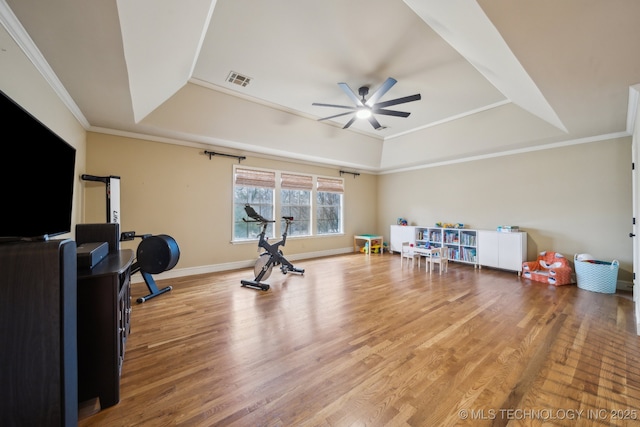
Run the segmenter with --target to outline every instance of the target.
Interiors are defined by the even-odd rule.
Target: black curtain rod
[[[341,177],[344,174],[349,174],[353,175],[354,178],[360,175],[360,173],[354,172],[352,172],[340,170],[339,172]]]
[[[246,156],[240,156],[222,153],[219,153],[211,151],[207,151],[205,150],[203,154],[208,155],[210,160],[212,156],[221,156],[234,158],[238,159],[239,164],[241,161],[246,159]]]

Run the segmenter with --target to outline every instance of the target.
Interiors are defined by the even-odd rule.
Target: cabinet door
[[[523,246],[523,233],[497,233],[499,238],[499,267],[504,269],[516,271],[521,271],[522,267],[522,262],[524,261]]]
[[[78,422],[77,359],[77,262],[76,243],[71,239],[30,242],[11,242],[0,244],[0,341],[4,347],[0,354],[0,382],[2,389],[0,404],[1,424],[7,426],[76,426]]]
[[[478,257],[478,263],[482,266],[486,266],[498,268],[499,266],[499,248],[498,233],[491,231],[483,231],[479,230],[477,235]]]
[[[400,253],[401,249],[402,243],[406,241],[415,244],[416,226],[408,226],[390,225],[390,251]]]

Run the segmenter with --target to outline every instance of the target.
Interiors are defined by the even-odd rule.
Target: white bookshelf
[[[475,267],[483,266],[514,271],[520,273],[522,264],[527,255],[527,232],[502,232],[487,230],[459,229],[451,228],[413,226],[400,226],[392,225],[390,237],[391,243],[391,252],[400,252],[402,242],[407,241],[418,247],[446,247],[451,261],[471,264]]]
[[[434,227],[416,227],[416,233],[415,242],[416,246],[421,247],[427,246],[434,247],[443,247],[447,248],[449,260],[458,262],[472,264],[476,268],[478,264],[477,247],[477,230]]]

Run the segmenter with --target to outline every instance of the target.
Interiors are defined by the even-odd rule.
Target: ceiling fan
[[[357,118],[367,119],[375,130],[383,128],[372,114],[379,114],[400,117],[408,117],[411,113],[393,110],[389,110],[384,107],[420,100],[422,95],[418,94],[381,102],[377,102],[391,87],[397,83],[397,80],[389,77],[378,90],[371,95],[368,100],[364,98],[369,94],[369,88],[365,86],[359,88],[358,93],[363,99],[359,99],[355,92],[345,83],[337,83],[354,103],[354,106],[350,106],[319,103],[314,103],[311,105],[348,109],[350,111],[319,119],[321,121],[343,116],[354,113],[354,116],[345,125],[343,129],[350,127]]]

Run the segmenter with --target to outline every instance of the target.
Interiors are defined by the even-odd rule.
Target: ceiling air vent
[[[227,82],[235,84],[244,87],[248,86],[251,80],[251,78],[232,71],[233,72],[230,72],[227,78]]]

